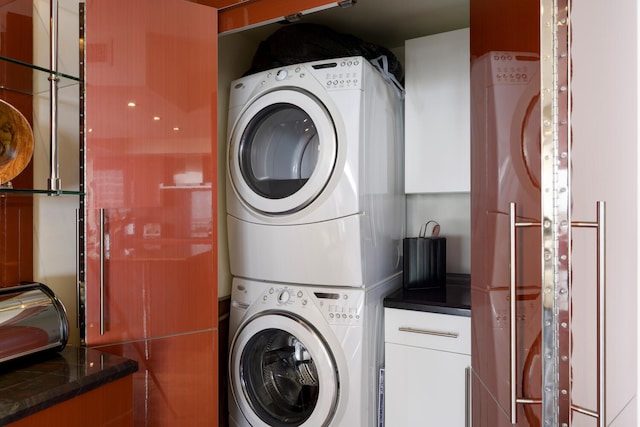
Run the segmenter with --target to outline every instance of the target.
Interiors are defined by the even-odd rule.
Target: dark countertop
[[[60,352],[40,353],[0,364],[0,426],[10,423],[38,412],[56,404],[75,397],[138,371],[138,365],[135,361],[89,348],[68,346]]]
[[[391,294],[384,299],[384,307],[418,311],[430,312],[471,317],[470,294],[470,276],[466,274],[447,274],[447,281],[445,287],[411,290],[407,290],[403,288]]]

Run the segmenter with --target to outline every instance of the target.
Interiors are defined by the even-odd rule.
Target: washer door
[[[260,97],[243,112],[234,127],[229,146],[229,169],[233,186],[241,199],[248,205],[259,212],[274,215],[293,213],[309,205],[324,189],[335,167],[337,148],[335,127],[327,110],[316,98],[302,92],[291,90],[278,90]]]
[[[255,316],[241,328],[234,339],[230,351],[230,378],[232,393],[242,413],[252,426],[272,426],[276,427],[303,426],[319,427],[328,425],[333,416],[338,401],[339,387],[338,373],[334,358],[327,345],[314,328],[302,320],[288,313],[272,313]]]

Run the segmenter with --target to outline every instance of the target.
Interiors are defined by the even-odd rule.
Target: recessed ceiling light
[[[178,127],[174,127],[173,129],[174,131],[178,131],[181,129]]]
[[[130,107],[135,107],[136,105],[136,103],[132,101],[128,102],[127,106]]]
[[[158,116],[154,116],[153,119],[155,121],[160,121],[160,117]]]

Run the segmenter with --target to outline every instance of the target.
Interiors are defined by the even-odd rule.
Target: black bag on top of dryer
[[[403,287],[408,290],[442,287],[446,285],[446,238],[439,236],[440,226],[436,221],[429,221],[421,227],[418,237],[411,237],[403,239]]]
[[[288,65],[352,56],[361,56],[370,61],[374,61],[381,57],[386,57],[385,65],[400,85],[404,85],[404,72],[401,64],[395,55],[388,49],[369,42],[364,41],[353,35],[340,33],[324,25],[305,23],[289,24],[282,27],[269,36],[259,44],[252,61],[251,67],[244,75],[248,75]]]

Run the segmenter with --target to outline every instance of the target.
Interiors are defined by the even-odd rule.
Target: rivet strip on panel
[[[542,414],[544,426],[569,426],[571,409],[570,364],[571,357],[570,338],[571,315],[570,258],[571,227],[566,226],[570,223],[570,202],[571,198],[570,175],[570,96],[571,92],[569,74],[570,66],[569,43],[570,37],[569,0],[541,0],[540,42],[541,52],[541,97],[542,201],[542,218],[545,225],[542,229],[543,287],[542,351],[544,355],[542,362]]]

